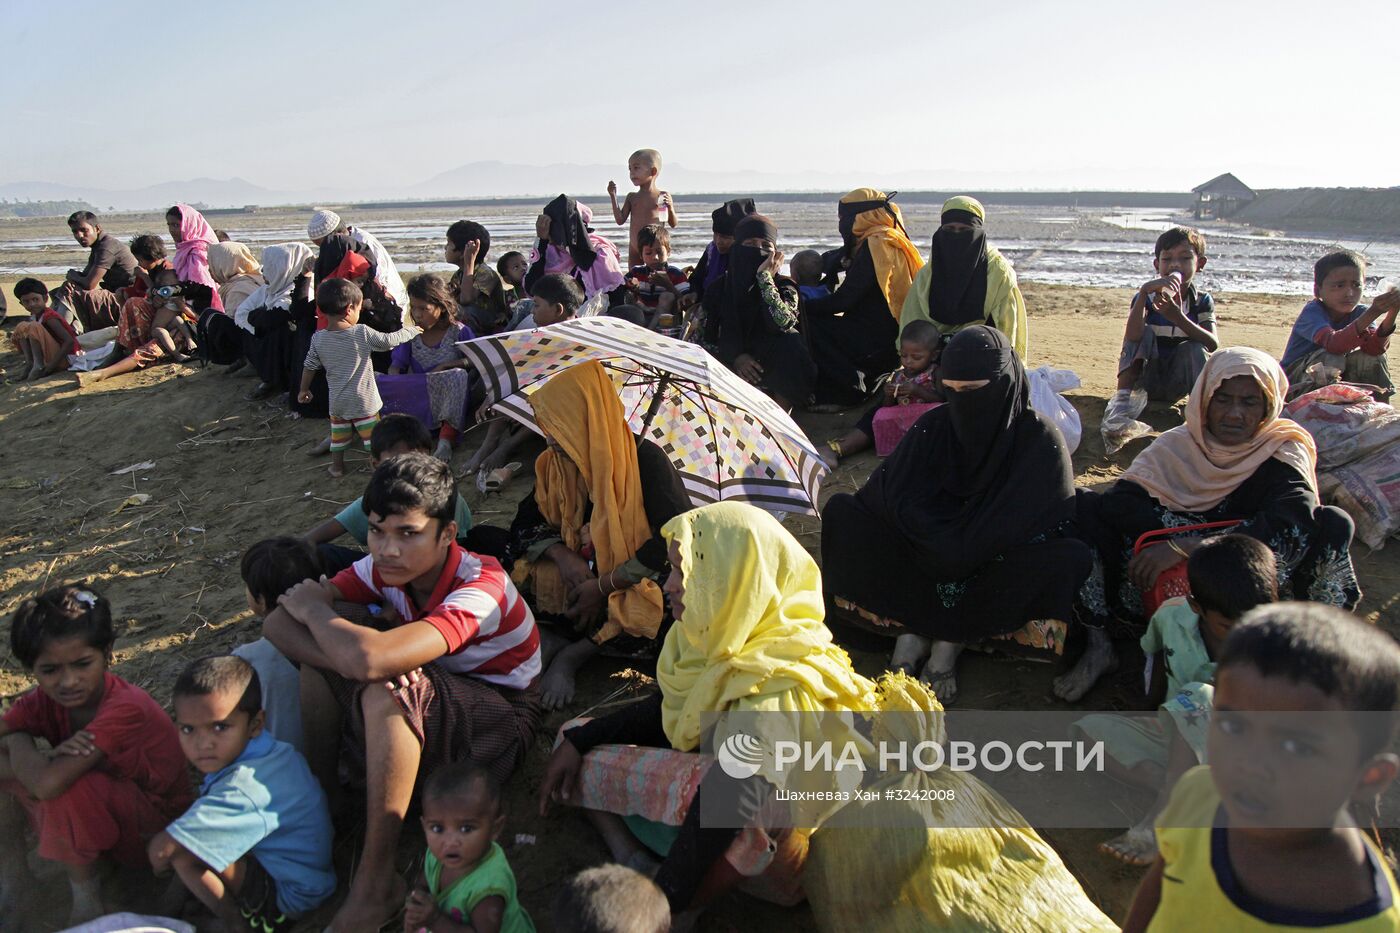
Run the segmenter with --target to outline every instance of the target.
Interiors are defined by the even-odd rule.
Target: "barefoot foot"
[[[1102,843],[1098,847],[1099,851],[1127,864],[1144,867],[1153,863],[1158,853],[1154,830],[1151,824],[1138,824],[1120,835]]]
[[[351,890],[326,929],[328,933],[376,933],[401,911],[408,893],[406,881],[396,875],[391,875],[387,878],[370,878],[360,873],[354,880]]]
[[[332,463],[328,469],[329,476],[336,478],[342,477],[346,474],[346,470],[343,464]]]
[[[438,459],[446,463],[450,463],[452,454],[452,447],[451,442],[445,439],[439,439],[433,455]]]
[[[558,710],[573,700],[575,691],[575,677],[580,666],[597,653],[599,647],[590,640],[585,638],[569,644],[557,653],[545,672],[541,680],[542,704],[546,710]]]
[[[320,456],[330,452],[331,441],[329,437],[325,437],[314,447],[307,451],[307,455],[313,457]]]
[[[1089,641],[1088,645],[1073,669],[1053,681],[1053,692],[1059,698],[1068,702],[1076,702],[1090,690],[1100,677],[1115,670],[1117,666],[1117,658],[1107,634],[1100,628],[1089,627],[1088,631]]]

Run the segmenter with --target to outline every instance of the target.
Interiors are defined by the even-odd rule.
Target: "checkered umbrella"
[[[616,318],[590,317],[527,331],[508,332],[459,344],[485,380],[489,401],[499,411],[538,431],[528,399],[531,392],[559,372],[579,362],[596,360],[606,368],[616,385],[632,430],[662,447],[676,466],[691,498],[698,505],[724,500],[746,501],[768,510],[815,513],[820,481],[828,469],[801,429],[767,395],[738,377],[699,346],[667,337]]]

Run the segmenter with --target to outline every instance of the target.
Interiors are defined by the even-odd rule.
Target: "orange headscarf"
[[[1141,486],[1170,511],[1203,512],[1214,508],[1271,458],[1277,458],[1298,470],[1316,493],[1316,447],[1313,437],[1295,421],[1280,417],[1289,383],[1279,363],[1270,355],[1249,347],[1230,347],[1212,353],[1185,403],[1185,424],[1166,431],[1134,460],[1121,477]],[[1206,410],[1213,395],[1225,380],[1242,376],[1252,377],[1263,390],[1267,411],[1254,436],[1239,445],[1224,445],[1206,430]]]
[[[898,206],[888,200],[884,192],[871,188],[859,188],[848,193],[839,203],[846,204],[883,200],[887,206],[862,212],[854,218],[852,233],[858,243],[868,243],[874,263],[877,281],[886,298],[892,317],[899,320],[906,296],[915,275],[924,265],[921,255],[904,230],[901,210]]]
[[[589,501],[593,506],[588,525],[599,571],[605,574],[630,559],[652,535],[644,507],[635,437],[629,428],[614,384],[600,363],[592,361],[572,366],[544,383],[528,397],[538,425],[568,456],[560,456],[552,447],[537,457],[535,497],[543,517],[558,529],[567,548],[578,552],[584,542],[584,515]],[[599,643],[621,632],[648,638],[656,636],[663,614],[662,590],[650,579],[609,594],[607,622],[594,637]]]

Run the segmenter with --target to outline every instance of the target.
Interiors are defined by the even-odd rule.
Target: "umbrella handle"
[[[659,379],[647,411],[643,419],[642,428],[643,434],[649,428],[659,410],[664,397],[665,390],[669,387],[671,380],[668,375],[663,374]]]

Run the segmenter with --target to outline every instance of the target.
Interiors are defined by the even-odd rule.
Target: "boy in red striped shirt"
[[[533,614],[497,560],[463,550],[455,541],[456,484],[447,465],[426,454],[410,453],[389,459],[376,469],[362,500],[369,519],[368,556],[329,580],[302,582],[282,596],[264,623],[264,635],[301,667],[306,756],[334,802],[339,795],[338,768],[345,765],[356,779],[362,769],[367,801],[365,844],[348,896],[331,925],[332,930],[375,928],[393,917],[407,896],[393,863],[402,822],[420,774],[452,761],[471,758],[503,782],[526,751],[539,724],[540,644]],[[345,722],[353,739],[342,749],[339,742]]]

